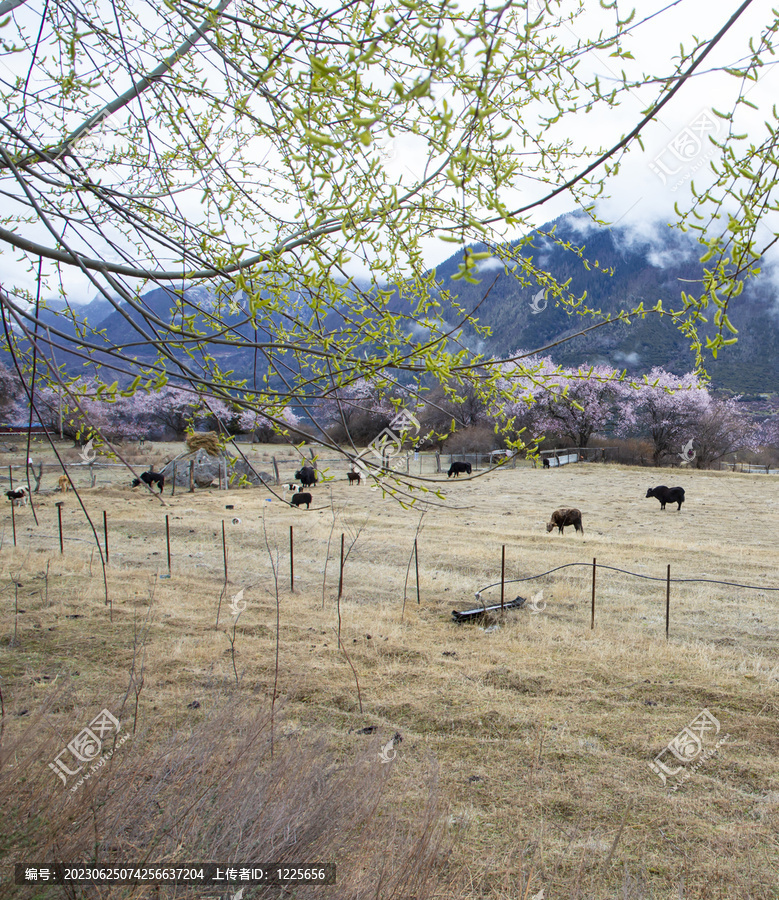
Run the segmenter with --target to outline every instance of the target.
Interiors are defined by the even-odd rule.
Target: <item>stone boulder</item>
[[[172,483],[175,461],[175,482],[177,487],[189,487],[189,468],[190,462],[194,462],[194,482],[197,487],[209,487],[214,481],[218,482],[220,468],[223,464],[223,457],[214,457],[210,455],[202,448],[191,454],[188,454],[167,464],[162,471],[165,477],[166,483]]]

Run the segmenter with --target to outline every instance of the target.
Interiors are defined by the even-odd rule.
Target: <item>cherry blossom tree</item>
[[[689,462],[700,468],[706,468],[729,454],[742,450],[757,449],[759,443],[755,428],[739,408],[738,398],[720,400],[713,397],[706,386],[692,373],[677,377],[659,368],[654,368],[635,392],[632,402],[632,413],[628,412],[621,427],[621,432],[647,434],[653,443],[653,460],[656,465],[669,462]]]
[[[509,364],[503,364],[495,386],[496,399],[489,407],[489,414],[507,443],[516,447],[533,446],[544,436],[548,422],[544,421],[542,401],[546,393],[546,386],[560,370],[550,358],[536,356],[517,350],[514,355],[519,361]]]
[[[617,369],[603,365],[571,369],[558,366],[549,358],[528,356],[512,368],[504,367],[504,374],[497,384],[502,400],[495,412],[497,419],[503,423],[502,428],[522,437],[525,442],[544,436],[556,436],[577,447],[586,447],[594,434],[612,431],[630,415],[631,392]]]
[[[711,398],[709,403],[699,416],[694,429],[693,449],[696,455],[692,463],[698,468],[708,468],[728,455],[741,451],[751,451],[756,452],[760,449],[759,430],[739,408],[738,398],[723,400]]]
[[[105,389],[104,385],[93,380],[78,379],[65,385],[54,388],[47,386],[38,387],[34,395],[34,409],[41,421],[52,434],[61,434],[79,444],[84,444],[91,440],[135,439],[144,435],[145,429],[144,423],[137,416],[137,401],[135,397],[124,396],[115,390]],[[22,417],[29,415],[29,404],[26,395],[18,400],[17,413]]]
[[[574,447],[587,447],[594,433],[613,432],[619,424],[625,420],[625,407],[629,405],[630,396],[629,389],[621,379],[619,371],[609,366],[601,365],[576,369],[564,369],[548,383],[540,400],[539,423],[548,434],[555,434],[571,442]]]
[[[357,446],[366,444],[387,427],[396,413],[396,408],[385,388],[365,378],[361,378],[347,386],[332,390],[317,406],[318,415],[328,425],[327,431],[331,438],[341,443]],[[402,393],[399,389],[394,392],[400,396]]]
[[[617,431],[623,436],[644,435],[651,440],[653,448],[653,462],[656,466],[673,459],[695,438],[698,423],[705,411],[709,409],[711,399],[707,389],[693,373],[682,376],[673,375],[655,366],[641,383],[634,387],[634,394],[625,408],[626,413]]]
[[[756,428],[755,439],[761,447],[774,448],[779,448],[779,413],[775,413],[761,421]]]
[[[240,433],[252,435],[254,440],[264,443],[272,442],[280,439],[284,434],[283,423],[297,429],[302,420],[288,407],[286,407],[272,420],[267,414],[251,409],[245,409],[238,417],[238,429]]]

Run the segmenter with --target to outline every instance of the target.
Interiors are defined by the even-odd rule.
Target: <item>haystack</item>
[[[204,449],[210,456],[218,456],[222,455],[222,449],[218,434],[212,430],[208,432],[197,432],[189,434],[186,439],[186,442],[190,452],[195,452],[200,449]]]

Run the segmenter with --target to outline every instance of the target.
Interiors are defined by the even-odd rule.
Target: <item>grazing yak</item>
[[[316,486],[317,481],[315,468],[306,465],[295,473],[295,478],[305,487]]]
[[[361,485],[361,476],[359,472],[348,472],[347,475],[350,486],[353,484]]]
[[[161,473],[147,472],[143,472],[140,477],[134,479],[131,486],[134,488],[140,485],[141,481],[151,488],[152,485],[157,485],[161,496],[164,488],[164,477]]]
[[[466,462],[453,462],[448,471],[448,477],[452,477],[453,474],[456,477],[463,473],[471,474],[472,470],[471,464]]]
[[[298,507],[305,504],[308,510],[312,501],[312,495],[307,492],[298,492],[292,496],[291,503],[293,506]]]
[[[661,506],[661,510],[665,510],[666,503],[671,502],[678,502],[678,511],[681,511],[681,506],[685,499],[685,493],[684,489],[678,486],[670,489],[666,486],[658,486],[647,490],[646,498],[655,497],[660,501]]]
[[[560,534],[564,534],[564,527],[570,525],[575,527],[576,532],[584,533],[581,517],[582,513],[577,508],[561,508],[552,513],[551,519],[547,524],[546,528],[548,533],[552,531],[556,525]]]
[[[27,504],[28,500],[28,495],[27,488],[21,487],[15,490],[13,489],[6,491],[6,495],[11,502],[13,506],[19,506]]]

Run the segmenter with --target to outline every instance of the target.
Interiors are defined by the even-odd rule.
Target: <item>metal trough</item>
[[[480,606],[474,609],[462,611],[452,610],[452,616],[454,621],[458,623],[475,621],[486,613],[501,611],[501,604],[484,607]],[[503,610],[522,608],[526,602],[526,598],[518,597],[513,600],[503,604]]]

